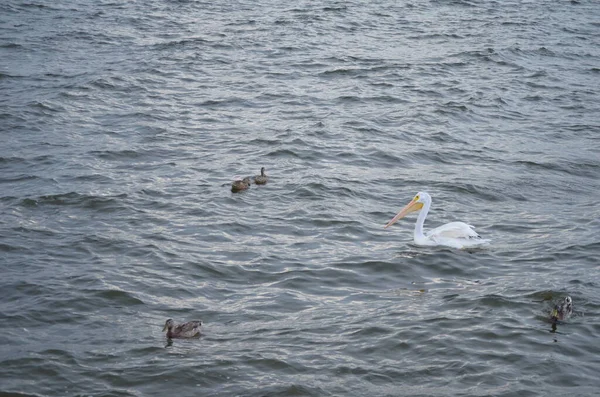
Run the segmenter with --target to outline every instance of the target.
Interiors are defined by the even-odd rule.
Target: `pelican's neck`
[[[424,203],[423,207],[419,213],[415,226],[414,233],[414,242],[425,239],[423,227],[424,227],[424,222],[426,218],[432,202],[428,200]]]

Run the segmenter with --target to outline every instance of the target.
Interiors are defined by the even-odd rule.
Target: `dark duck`
[[[261,174],[254,177],[254,183],[259,185],[263,185],[267,183],[268,181],[268,177],[269,176],[265,175],[265,167],[262,167],[260,173],[261,171]]]
[[[239,192],[245,190],[247,190],[250,186],[251,182],[249,177],[247,177],[242,180],[237,180],[232,183],[231,191],[235,193],[235,192]]]
[[[190,321],[185,323],[179,324],[175,324],[172,319],[168,319],[165,324],[163,331],[167,331],[166,337],[170,339],[177,338],[191,338],[196,337],[200,335],[200,331],[201,321]]]
[[[556,304],[551,314],[551,320],[554,324],[558,321],[566,320],[571,316],[573,309],[573,304],[571,296],[566,296],[563,300]]]

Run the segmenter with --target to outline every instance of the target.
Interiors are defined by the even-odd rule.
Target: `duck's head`
[[[265,167],[261,167],[261,176],[265,176]]]
[[[573,308],[572,298],[570,296],[566,296],[561,302],[556,305],[553,310],[551,315],[553,320],[562,320],[570,316],[572,312]]]
[[[163,332],[174,327],[174,321],[172,319],[168,319],[167,321],[166,319],[165,325],[162,331]]]

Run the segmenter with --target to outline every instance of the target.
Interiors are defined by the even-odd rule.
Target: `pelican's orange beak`
[[[408,204],[391,220],[386,224],[384,228],[387,228],[392,225],[397,221],[405,216],[410,213],[413,212],[421,210],[423,206],[423,203],[416,201],[419,199],[416,197]]]

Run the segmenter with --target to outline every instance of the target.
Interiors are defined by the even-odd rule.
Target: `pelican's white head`
[[[431,200],[431,196],[426,192],[419,192],[415,195],[414,199],[421,203],[426,204],[428,201],[430,204]]]
[[[431,203],[431,197],[428,193],[424,192],[418,192],[410,202],[391,220],[385,225],[385,229],[390,226],[400,219],[412,212],[416,212],[421,210],[424,206]]]

